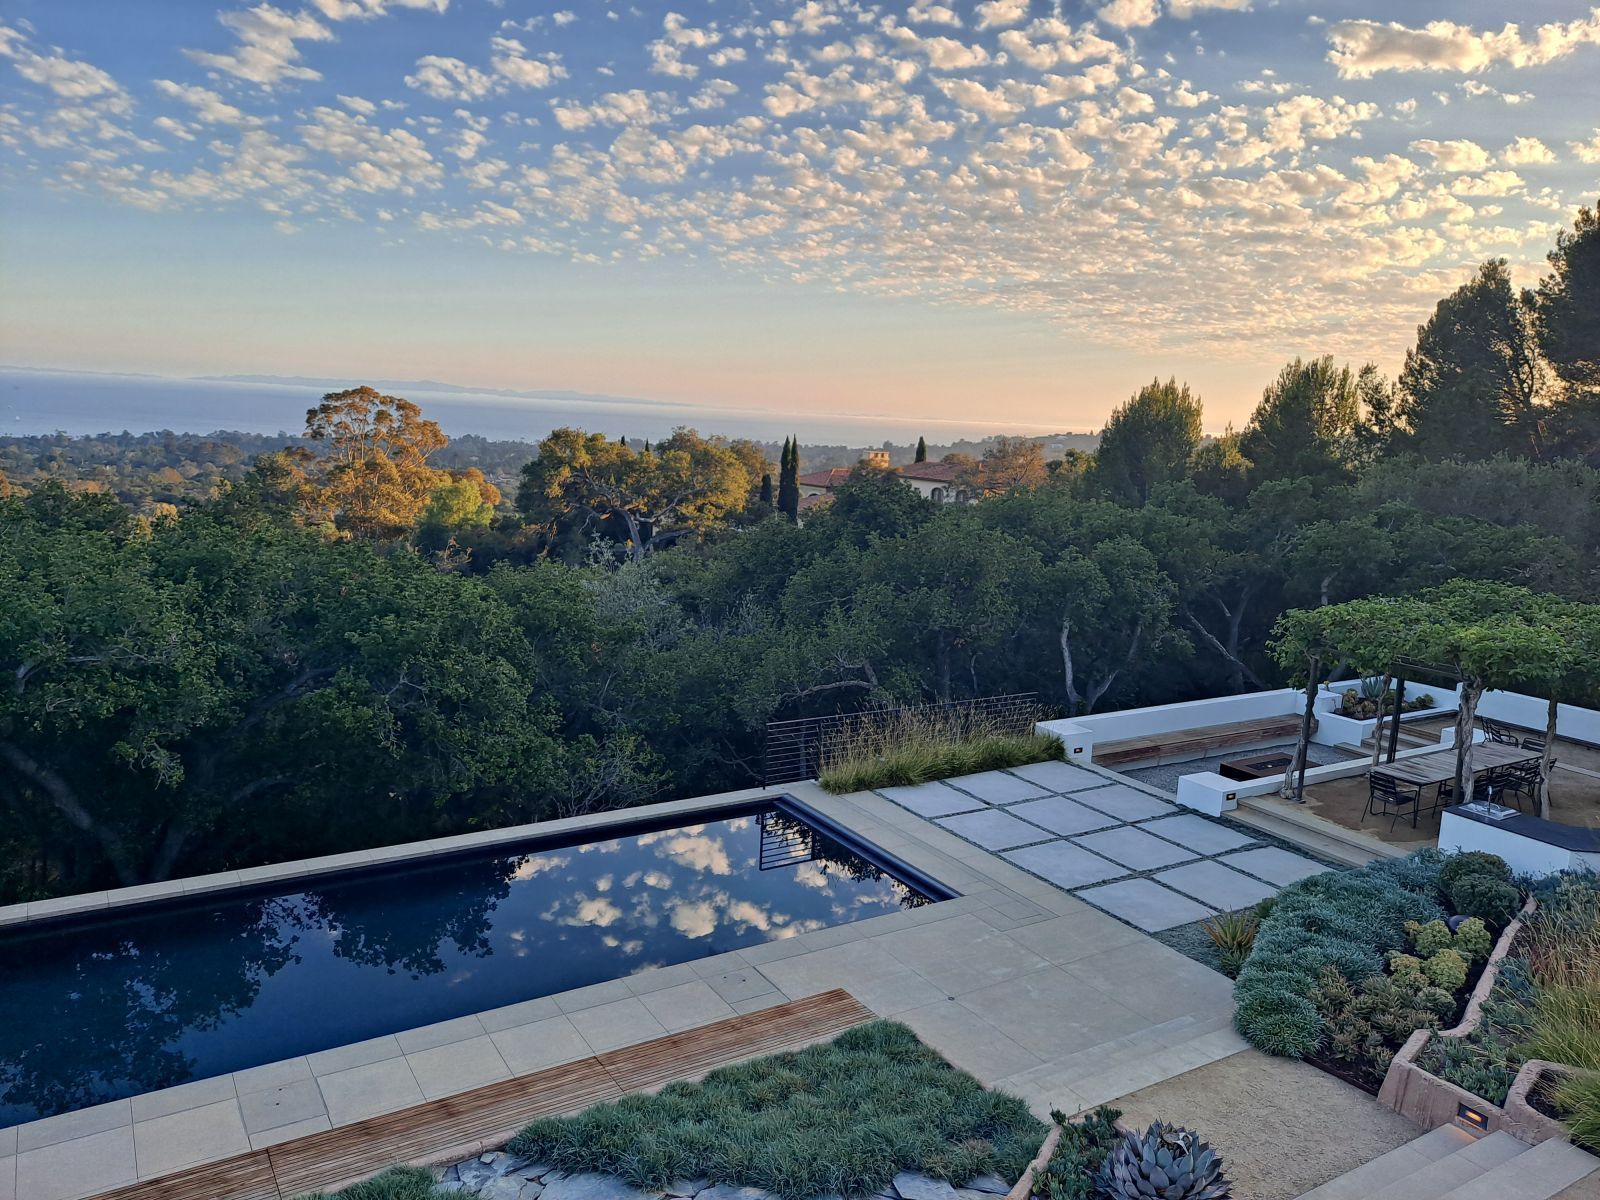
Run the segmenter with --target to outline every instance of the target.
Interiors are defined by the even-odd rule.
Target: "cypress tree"
[[[619,445],[624,448],[628,446],[628,440],[626,435],[622,435],[619,439]]]
[[[797,438],[786,439],[781,469],[778,496],[778,508],[792,520],[797,520],[800,496],[798,483],[799,467],[798,447]]]
[[[916,447],[914,461],[916,463],[923,463],[927,461],[927,446],[924,437],[919,436],[918,442]]]
[[[771,508],[774,502],[773,478],[771,472],[765,472],[762,477],[760,492],[760,502],[764,507]]]

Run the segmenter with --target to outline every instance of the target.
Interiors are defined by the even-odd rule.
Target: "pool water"
[[[836,840],[789,802],[765,802],[754,810],[669,828],[635,826],[609,840],[492,850],[357,874],[327,876],[272,891],[137,908],[118,918],[77,919],[0,936],[0,1127],[395,1032],[607,980],[925,904],[944,896],[868,847]]]

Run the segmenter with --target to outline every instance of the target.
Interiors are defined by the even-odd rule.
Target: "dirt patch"
[[[1113,1101],[1129,1126],[1141,1127],[1158,1118],[1193,1128],[1216,1147],[1234,1184],[1234,1200],[1289,1200],[1423,1134],[1424,1130],[1380,1105],[1362,1091],[1303,1062],[1266,1056],[1255,1050],[1247,1050]]]

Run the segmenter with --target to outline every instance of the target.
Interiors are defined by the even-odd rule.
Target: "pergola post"
[[[1297,803],[1304,803],[1304,786],[1307,763],[1309,742],[1321,665],[1320,656],[1310,655],[1308,662],[1308,674],[1305,695],[1305,703],[1295,757],[1280,789],[1280,796],[1291,798]],[[1289,789],[1289,775],[1294,775],[1296,780],[1291,797]]]
[[[1385,673],[1378,703],[1378,709],[1374,726],[1373,735],[1374,747],[1371,759],[1371,766],[1376,767],[1381,760],[1384,735],[1384,715],[1381,709],[1383,696],[1388,694],[1393,676],[1391,667]]]

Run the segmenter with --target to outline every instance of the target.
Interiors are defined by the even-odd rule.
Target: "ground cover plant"
[[[431,1172],[420,1168],[395,1166],[370,1179],[335,1193],[316,1192],[299,1197],[296,1200],[442,1200],[457,1193],[448,1193],[437,1185]]]
[[[1121,1114],[1119,1110],[1105,1105],[1073,1122],[1061,1111],[1055,1110],[1050,1114],[1062,1131],[1049,1162],[1033,1170],[1032,1195],[1043,1200],[1092,1200],[1097,1194],[1097,1178],[1103,1164],[1123,1136],[1115,1124]]]
[[[897,712],[884,718],[851,723],[829,740],[822,750],[819,777],[820,786],[837,794],[894,786],[909,786],[940,779],[1061,758],[1062,748],[1059,738],[1034,731],[1035,722],[1045,714],[1028,711],[1002,719],[965,709],[947,710],[925,709]]]
[[[1265,1052],[1311,1060],[1370,1090],[1376,1090],[1396,1051],[1417,1028],[1443,1026],[1455,1021],[1500,929],[1515,913],[1522,899],[1504,863],[1492,855],[1470,853],[1447,856],[1432,850],[1350,871],[1318,875],[1285,889],[1262,923],[1236,983],[1236,1025],[1244,1036]]]
[[[899,1171],[916,1171],[960,1185],[989,1171],[1014,1180],[1025,1170],[1047,1131],[1020,1100],[988,1089],[923,1045],[906,1026],[881,1020],[850,1031],[830,1043],[720,1069],[698,1082],[671,1083],[655,1095],[635,1095],[597,1105],[576,1116],[546,1118],[530,1124],[509,1145],[511,1151],[566,1170],[613,1173],[638,1188],[663,1188],[684,1177],[763,1189],[787,1200],[830,1194],[861,1196],[886,1188]]]

